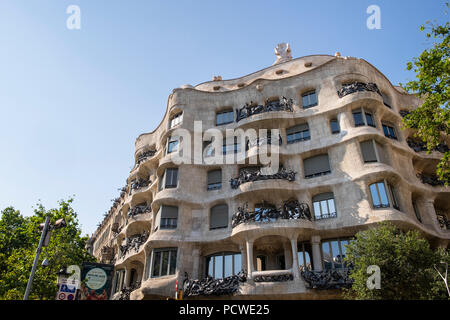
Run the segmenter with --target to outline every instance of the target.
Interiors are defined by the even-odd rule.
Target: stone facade
[[[430,154],[412,149],[407,143],[414,131],[401,129],[401,113],[415,108],[421,103],[417,98],[392,85],[384,75],[365,60],[350,57],[313,55],[280,62],[249,75],[231,80],[216,79],[194,86],[188,85],[175,89],[168,99],[167,110],[160,125],[152,132],[140,135],[136,141],[136,162],[119,197],[91,239],[92,251],[99,261],[115,264],[116,271],[114,299],[120,298],[122,289],[131,287],[130,299],[162,299],[175,296],[176,284],[181,291],[186,276],[192,285],[186,298],[269,299],[326,299],[339,297],[337,287],[329,286],[322,290],[312,287],[305,279],[305,273],[320,275],[327,271],[343,271],[345,267],[340,260],[345,253],[345,243],[359,231],[386,219],[405,229],[418,229],[435,246],[449,247],[450,233],[449,226],[450,188],[422,183],[417,174],[431,175],[441,154],[437,151]],[[174,164],[173,153],[168,153],[168,141],[176,128],[183,128],[194,133],[194,121],[202,121],[203,129],[281,129],[280,161],[286,170],[295,173],[295,179],[251,179],[233,187],[230,183],[246,165],[240,164],[209,165],[203,164]],[[283,97],[292,100],[292,111],[283,110],[257,113],[236,121],[236,112],[248,103],[263,105]],[[310,210],[311,218],[270,218],[271,212],[278,212],[276,217],[283,217],[283,205],[289,200],[297,202]],[[328,155],[329,170],[311,169],[307,159],[320,155]],[[233,226],[233,215],[246,205],[247,212],[257,216]],[[217,227],[212,213],[219,204],[226,213],[226,221]],[[208,189],[208,171],[221,168],[221,180]],[[233,120],[217,126],[218,113],[233,110]],[[242,269],[245,273],[245,281],[223,282],[221,278],[235,275]],[[292,127],[306,123],[309,131],[296,135]],[[374,160],[366,161],[370,154],[363,154],[363,145],[373,149]],[[178,168],[176,178],[168,178],[167,168]],[[200,284],[191,281],[204,279],[208,274],[214,278]],[[394,129],[395,136],[385,133],[386,125]],[[175,185],[164,187],[168,180],[175,179]],[[237,288],[231,295],[228,290],[231,285]],[[261,212],[268,212],[267,218],[261,218]],[[443,143],[449,144],[448,138],[443,136]],[[310,169],[316,173],[308,177]]]

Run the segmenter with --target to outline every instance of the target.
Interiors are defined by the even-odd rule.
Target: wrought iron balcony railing
[[[133,191],[146,187],[152,183],[153,182],[149,179],[147,180],[141,179],[134,179],[136,180],[132,180],[130,184],[130,190],[129,194],[131,195],[132,191]]]
[[[123,288],[120,292],[120,294],[118,298],[118,300],[130,300],[130,296],[131,292],[140,288],[141,284],[141,282],[133,282],[130,287]]]
[[[357,92],[367,91],[372,92],[378,93],[381,97],[381,93],[375,83],[374,83],[352,82],[354,83],[346,84],[342,85],[341,89],[337,91],[339,98],[341,98],[347,95]]]
[[[431,185],[432,186],[443,186],[444,184],[444,182],[440,180],[437,176],[433,175],[426,175],[421,173],[417,173],[417,177],[422,181],[422,183]]]
[[[137,160],[137,165],[138,165],[147,159],[154,156],[156,154],[157,150],[148,150],[138,155]]]
[[[407,139],[408,146],[416,152],[427,151],[427,148],[426,143],[422,142],[423,141],[418,141],[410,139]],[[448,151],[449,151],[449,147],[444,143],[440,143],[432,150],[439,151],[440,153],[444,153]]]
[[[244,107],[236,110],[236,123],[243,119],[251,116],[257,114],[274,111],[286,111],[293,112],[292,104],[293,106],[293,100],[283,97],[278,101],[274,101],[268,102],[264,105],[255,105],[251,103],[247,103]]]
[[[232,189],[238,189],[239,185],[243,184],[247,182],[252,182],[260,180],[283,179],[291,182],[295,180],[296,172],[292,171],[293,170],[288,171],[282,166],[277,173],[269,175],[262,174],[260,169],[256,170],[242,169],[239,173],[239,177],[230,179],[230,184]]]
[[[238,290],[241,283],[246,282],[247,279],[244,271],[240,271],[237,275],[230,276],[222,279],[215,279],[211,277],[207,277],[200,280],[194,280],[189,278],[187,273],[185,273],[185,278],[183,282],[183,293],[185,297],[200,296],[209,296],[214,295],[218,296],[223,295],[230,295],[235,294]]]
[[[252,212],[248,212],[248,204],[242,207],[238,207],[238,211],[232,216],[232,229],[242,223],[253,222],[271,222],[275,221],[279,219],[287,219],[292,220],[303,219],[311,221],[311,213],[308,204],[304,203],[300,203],[296,200],[292,200],[288,201],[285,201],[282,208],[277,208],[269,206],[261,208],[259,210]]]
[[[289,274],[269,275],[258,275],[253,277],[254,282],[279,282],[292,281],[294,278],[292,274],[291,273]]]
[[[131,237],[126,238],[126,244],[124,245],[120,245],[119,248],[119,258],[121,258],[133,250],[138,253],[140,247],[143,245],[148,238],[149,237],[149,233],[148,232],[144,232],[144,233],[131,236]]]
[[[445,230],[450,230],[450,222],[445,214],[441,214],[437,213],[437,215],[436,213],[437,219],[441,228]]]
[[[338,269],[330,269],[322,271],[311,271],[306,268],[302,268],[300,272],[301,276],[308,285],[310,289],[332,289],[351,288],[353,281],[349,276],[351,270],[350,268]]]
[[[151,212],[151,207],[147,205],[140,205],[133,207],[128,213],[128,217],[131,218],[133,218],[138,215],[146,213]]]

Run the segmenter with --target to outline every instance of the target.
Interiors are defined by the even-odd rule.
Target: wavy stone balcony
[[[357,92],[367,91],[374,92],[378,93],[381,97],[381,93],[375,83],[354,82],[353,83],[347,84],[342,85],[341,89],[337,91],[339,98],[342,98],[347,95]]]
[[[438,187],[444,186],[444,182],[440,180],[437,176],[433,175],[427,175],[422,173],[418,173],[417,176],[421,181],[424,184],[428,184],[432,186],[440,186]]]
[[[296,172],[292,171],[293,170],[287,171],[285,168],[281,167],[277,173],[273,174],[263,174],[260,169],[256,170],[252,170],[244,169],[239,172],[239,177],[230,179],[230,184],[232,189],[237,189],[240,185],[248,182],[252,182],[262,180],[283,179],[291,182],[296,180],[295,179]]]
[[[303,219],[311,221],[312,217],[308,204],[304,203],[300,203],[296,200],[292,200],[288,201],[285,201],[282,208],[277,208],[270,206],[264,207],[257,211],[251,212],[248,211],[248,207],[247,203],[244,207],[238,207],[238,211],[232,217],[232,228],[234,228],[240,224],[250,222],[272,222],[278,220],[278,219],[293,220]]]
[[[248,103],[242,108],[236,110],[236,123],[243,119],[250,117],[254,115],[267,112],[278,111],[282,111],[293,112],[293,100],[283,97],[277,101],[270,101],[263,105],[256,105],[252,103]]]
[[[418,141],[411,139],[407,139],[408,146],[416,152],[428,151],[427,150],[427,148],[426,143],[422,142],[423,141]],[[439,143],[433,150],[433,151],[437,151],[441,153],[444,153],[449,151],[449,147],[444,143]]]
[[[122,259],[127,256],[130,252],[134,251],[135,253],[139,252],[140,247],[146,242],[149,236],[149,232],[143,232],[145,233],[135,235],[130,237],[126,237],[126,244],[124,245],[120,245],[119,248],[118,259]]]
[[[152,212],[151,211],[151,207],[147,205],[140,205],[133,207],[128,213],[128,218],[133,218],[134,220],[137,216]]]

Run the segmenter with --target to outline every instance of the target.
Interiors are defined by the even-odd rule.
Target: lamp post
[[[50,240],[51,234],[51,230],[61,228],[66,226],[64,219],[58,219],[54,225],[50,225],[50,218],[51,217],[47,216],[44,224],[40,224],[39,228],[42,232],[39,244],[36,253],[33,265],[29,279],[27,285],[24,297],[24,300],[28,300],[29,294],[30,293],[32,284],[40,254],[43,246],[47,246]]]

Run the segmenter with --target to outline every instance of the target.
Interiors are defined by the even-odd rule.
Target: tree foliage
[[[376,227],[356,234],[356,239],[347,246],[345,261],[353,266],[353,270],[350,276],[354,282],[351,289],[344,291],[344,296],[351,299],[387,299],[391,300],[404,299],[449,299],[444,283],[434,268],[434,265],[444,261],[450,262],[450,257],[448,251],[442,249],[432,250],[427,240],[421,238],[418,231],[412,231],[404,232],[398,229],[388,222],[383,222]],[[368,274],[367,269],[371,264],[380,267],[381,277],[381,289],[369,289],[367,285]]]
[[[412,93],[423,99],[423,104],[404,118],[405,127],[417,129],[416,136],[426,143],[429,152],[435,148],[442,141],[443,135],[446,137],[450,134],[450,112],[449,108],[450,92],[450,24],[448,21],[442,25],[428,21],[420,27],[421,31],[426,31],[426,38],[434,41],[432,47],[422,52],[420,56],[407,63],[407,70],[413,70],[416,74],[416,80],[410,81],[403,87],[410,93]],[[450,152],[445,152],[437,166],[437,176],[448,186],[450,182]],[[448,2],[445,7],[449,8]]]
[[[65,219],[67,226],[60,229],[52,230],[51,239],[47,247],[44,247],[40,256],[29,299],[55,299],[57,287],[56,288],[57,273],[63,266],[78,265],[85,261],[95,261],[85,249],[87,236],[81,236],[81,231],[76,213],[71,206],[73,198],[66,201],[60,201],[57,208],[47,210],[39,203],[35,209],[33,216],[27,217],[22,216],[20,212],[11,207],[6,208],[1,212],[0,227],[0,299],[23,299],[24,294],[41,234],[38,230],[39,224],[44,223],[48,214],[52,223],[61,218]],[[50,265],[42,268],[41,263],[48,256]]]

